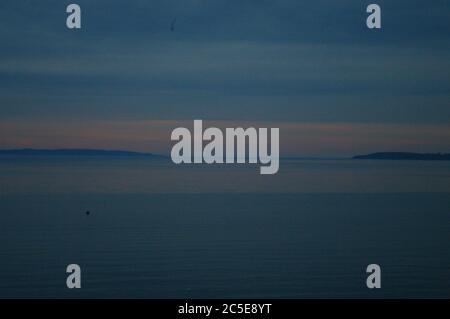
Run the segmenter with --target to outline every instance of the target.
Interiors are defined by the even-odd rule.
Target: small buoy
[[[90,211],[86,211],[86,215],[90,215]]]

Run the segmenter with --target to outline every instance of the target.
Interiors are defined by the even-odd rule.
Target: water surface
[[[282,163],[280,173],[273,177],[259,176],[257,166],[176,166],[167,162],[133,158],[14,158],[1,158],[0,163],[1,192],[0,199],[0,297],[63,297],[214,298],[263,298],[360,297],[369,298],[392,297],[450,297],[450,164],[443,162],[325,161],[291,161]],[[65,285],[66,278],[65,267],[73,262],[82,266],[82,290],[68,290]],[[373,262],[382,266],[382,290],[367,290],[365,267]]]

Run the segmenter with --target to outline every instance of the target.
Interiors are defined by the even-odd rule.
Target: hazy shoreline
[[[169,159],[170,157],[165,155],[153,153],[119,150],[89,149],[41,149],[25,148],[23,149],[8,149],[0,150],[0,156],[93,156],[116,157],[144,157],[158,159]],[[307,156],[284,156],[280,157],[280,160],[288,161],[291,160],[414,160],[437,161],[450,161],[450,153],[426,153],[404,152],[378,152],[368,154],[351,156],[349,157],[329,157]]]

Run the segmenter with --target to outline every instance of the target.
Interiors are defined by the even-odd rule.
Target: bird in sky
[[[173,32],[175,29],[175,25],[177,20],[176,17],[172,20],[170,30]]]

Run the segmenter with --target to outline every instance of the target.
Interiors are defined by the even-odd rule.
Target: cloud
[[[18,57],[0,60],[0,82],[3,78],[0,101],[3,106],[0,110],[2,116],[26,115],[34,116],[37,110],[41,115],[98,116],[153,116],[157,118],[196,117],[234,119],[244,109],[245,118],[266,119],[294,119],[298,120],[377,121],[414,122],[418,120],[440,122],[449,120],[447,103],[450,92],[450,61],[446,50],[364,46],[360,45],[276,44],[245,42],[215,42],[209,43],[171,42],[156,47],[144,44],[134,46],[130,49],[113,50],[112,44],[93,49],[81,55],[50,57]]]
[[[421,131],[434,124],[439,127],[450,123],[450,3],[444,0],[379,1],[383,11],[383,27],[381,31],[370,32],[365,26],[365,7],[370,1],[348,0],[343,1],[253,0],[234,1],[222,0],[157,0],[153,1],[135,0],[79,0],[82,10],[83,28],[77,32],[65,28],[65,3],[57,0],[35,1],[0,1],[0,21],[6,27],[0,28],[0,115],[3,125],[9,125],[7,137],[3,137],[3,145],[53,144],[52,134],[43,134],[50,140],[38,139],[40,132],[47,132],[38,123],[61,123],[61,132],[67,132],[64,142],[70,145],[85,144],[128,146],[141,149],[149,143],[147,131],[140,132],[113,126],[120,134],[107,127],[104,132],[87,130],[84,136],[73,126],[73,135],[63,125],[71,121],[78,123],[135,122],[142,119],[163,120],[189,120],[193,119],[287,123],[345,123],[362,137],[348,136],[334,144],[339,135],[327,136],[329,143],[316,143],[323,149],[306,148],[307,154],[331,151],[337,154],[365,149],[363,145],[369,136],[355,125],[364,124],[369,131],[372,125],[394,125],[401,133],[407,125],[413,125],[418,133],[407,139],[385,135],[380,128],[367,144],[381,149],[382,143],[403,148],[412,140],[413,146],[422,147],[417,143]],[[430,148],[443,148],[445,138],[425,133]],[[15,138],[11,125],[28,122],[28,129],[18,130]],[[288,138],[292,147],[300,131],[293,130]],[[324,136],[312,130],[307,132],[317,142]],[[177,17],[176,31],[170,31],[170,24]],[[301,148],[292,148],[292,154],[302,153]],[[168,145],[157,144],[156,148],[163,150]],[[159,142],[165,134],[158,132]],[[87,137],[92,131],[92,141]]]

